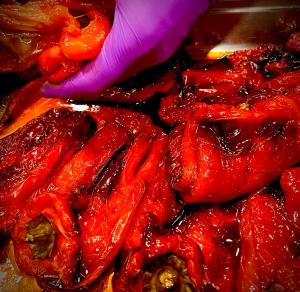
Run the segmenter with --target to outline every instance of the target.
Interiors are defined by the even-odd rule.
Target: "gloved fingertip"
[[[59,85],[48,83],[50,82],[45,82],[41,89],[41,94],[46,97],[57,97],[61,95]]]

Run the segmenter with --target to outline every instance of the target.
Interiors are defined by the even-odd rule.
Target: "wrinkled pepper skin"
[[[281,175],[284,170],[292,166],[300,160],[300,102],[298,94],[288,96],[279,96],[256,103],[249,111],[225,105],[206,105],[201,103],[197,104],[186,123],[177,127],[170,135],[168,168],[171,182],[173,187],[181,192],[182,197],[187,203],[204,202],[221,202],[236,198],[248,192],[254,191],[259,189]]]
[[[44,185],[51,176],[55,170],[60,168],[81,146],[88,136],[89,120],[86,114],[80,113],[73,113],[65,109],[53,109],[29,123],[24,127],[12,134],[0,140],[0,159],[2,162],[0,172],[0,207],[1,211],[0,222],[0,228],[1,232],[9,232],[13,226],[15,218],[19,212],[23,207],[26,200],[33,192]]]
[[[52,191],[59,192],[66,200],[75,203],[78,198],[78,195],[88,194],[91,187],[97,176],[103,169],[114,154],[130,141],[129,136],[125,128],[113,122],[111,122],[102,129],[98,130],[86,143],[65,165],[62,169],[55,174],[47,189]]]
[[[77,259],[79,254],[80,241],[80,237],[75,223],[74,216],[71,211],[68,204],[60,194],[51,192],[35,195],[30,198],[22,211],[18,219],[12,235],[13,236],[15,257],[19,268],[24,272],[34,276],[42,280],[57,282],[66,287],[71,287],[74,283],[74,274],[77,263]],[[49,220],[54,231],[55,235],[54,247],[50,255],[44,258],[34,258],[29,243],[27,224],[34,219],[41,215]]]
[[[294,272],[290,272],[294,264],[293,259],[295,255],[295,246],[297,238],[292,225],[289,222],[286,217],[280,201],[274,198],[269,194],[262,191],[259,193],[253,194],[246,201],[241,211],[241,221],[240,225],[241,239],[241,251],[240,266],[237,286],[239,291],[260,291],[269,287],[281,278],[281,282],[289,274],[293,277]],[[277,284],[286,285],[283,283],[277,282]]]
[[[110,186],[111,179],[103,181],[101,180],[96,190],[86,211],[79,215],[79,222],[82,240],[82,252],[83,264],[86,270],[86,277],[80,282],[78,286],[85,286],[89,284],[99,276],[114,258],[121,246],[132,219],[145,191],[148,182],[153,177],[158,166],[161,161],[166,143],[166,137],[161,134],[156,138],[143,135],[137,137],[124,158],[123,167],[118,176],[114,178],[115,186]],[[101,226],[98,222],[102,222]]]

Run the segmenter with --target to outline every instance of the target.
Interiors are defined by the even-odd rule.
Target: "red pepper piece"
[[[257,103],[249,110],[243,110],[224,105],[211,105],[199,104],[195,105],[189,121],[183,126],[179,126],[171,133],[169,147],[169,171],[173,187],[180,191],[183,198],[186,202],[220,202],[229,200],[260,188],[282,174],[285,169],[292,166],[300,160],[299,122],[300,116],[300,104],[297,96],[278,96]]]
[[[283,267],[288,267],[293,257],[293,246],[295,243],[295,234],[284,214],[281,203],[268,194],[262,193],[258,193],[251,196],[245,203],[241,212],[241,221],[240,225],[241,239],[241,252],[240,269],[238,279],[238,286],[239,291],[249,291],[251,290],[258,291],[269,288],[274,283],[277,271]]]
[[[165,122],[171,125],[183,123],[190,110],[193,109],[196,102],[202,102],[208,104],[225,104],[245,107],[250,104],[253,105],[258,101],[269,98],[279,94],[287,94],[295,92],[299,92],[299,70],[297,70],[297,57],[291,55],[284,51],[278,51],[274,47],[269,46],[257,48],[253,50],[239,51],[216,62],[205,66],[200,67],[196,65],[182,73],[183,82],[183,86],[174,87],[172,91],[162,100],[159,112],[160,118]],[[297,71],[288,72],[295,69]]]
[[[276,94],[278,94],[299,93],[300,91],[299,81],[300,79],[300,70],[289,72],[288,72],[268,81],[265,85],[263,89],[273,92]]]
[[[193,86],[195,89],[194,93],[197,97],[198,101],[202,99],[207,99],[210,97],[214,97],[214,103],[232,104],[232,105],[241,103],[244,99],[242,95],[243,91],[248,92],[260,86],[263,81],[263,77],[255,65],[249,62],[233,69],[225,70],[218,70],[214,69],[208,70],[197,70],[189,69],[183,73],[183,77],[186,87]]]
[[[78,257],[80,244],[80,238],[74,223],[74,217],[67,203],[62,196],[57,193],[50,192],[32,196],[28,201],[23,210],[16,224],[13,234],[15,258],[20,269],[26,273],[48,282],[52,281],[61,284],[65,287],[69,287],[73,285],[74,275]],[[32,225],[34,221],[41,218],[41,215],[48,220],[47,230],[42,230],[43,226],[37,220],[34,227]],[[52,249],[47,254],[43,253],[43,245],[49,245],[49,241]],[[49,235],[56,238],[45,239]],[[45,220],[41,223],[45,225]]]
[[[215,289],[222,291],[232,291],[236,286],[236,278],[238,270],[239,254],[239,231],[238,208],[226,209],[222,209],[218,207],[206,208],[188,215],[177,221],[176,225],[170,229],[162,229],[163,235],[157,234],[157,230],[150,227],[144,234],[145,242],[140,246],[137,241],[132,243],[132,248],[128,252],[130,256],[124,258],[124,247],[121,253],[121,262],[123,266],[119,272],[114,276],[114,287],[119,291],[125,291],[131,286],[135,287],[135,281],[142,281],[141,287],[143,284],[143,273],[145,269],[145,265],[157,258],[157,257],[171,253],[181,257],[187,261],[188,274],[191,278],[195,288],[208,288],[207,285]],[[127,236],[129,239],[133,237],[129,230]],[[142,209],[140,204],[139,208]]]
[[[263,45],[256,48],[239,51],[237,51],[227,57],[235,68],[243,64],[251,62],[256,63],[257,63],[263,59],[270,55],[274,52],[274,46],[270,45]]]
[[[39,68],[41,72],[48,81],[54,83],[59,83],[72,75],[78,71],[82,68],[82,64],[73,60],[69,59],[63,55],[61,48],[58,46],[54,46],[45,50],[40,54],[38,62],[39,64]]]
[[[66,109],[53,109],[29,123],[27,125],[11,135],[0,140],[1,150],[1,160],[4,161],[6,157],[11,157],[0,171],[0,207],[1,211],[0,220],[0,227],[1,231],[7,232],[13,227],[15,218],[19,212],[19,210],[23,208],[24,202],[34,191],[43,186],[52,174],[53,170],[57,169],[62,165],[77,151],[81,144],[87,137],[87,132],[89,124],[85,114],[71,112]]]
[[[144,245],[145,241],[144,237],[146,228],[162,226],[172,221],[180,210],[182,206],[176,202],[176,195],[171,189],[166,178],[166,171],[164,165],[158,169],[154,177],[149,184],[147,190],[140,203],[131,224],[126,238],[123,244],[123,250],[127,251],[130,250],[136,250]]]
[[[157,139],[141,135],[136,139],[134,143],[129,149],[123,163],[123,169],[117,179],[117,183],[110,192],[110,183],[106,184],[101,183],[102,187],[98,188],[98,194],[94,193],[90,204],[87,210],[81,214],[79,221],[82,238],[82,253],[83,263],[86,270],[86,278],[77,285],[81,287],[88,285],[98,277],[115,257],[121,246],[137,207],[145,191],[146,184],[153,176],[161,160],[166,141],[164,136]],[[102,221],[101,225],[97,224]]]
[[[88,26],[80,30],[80,24],[75,20],[72,22],[70,21],[67,26],[63,28],[59,43],[59,45],[64,55],[68,58],[77,61],[90,60],[96,57],[100,50],[107,36],[110,29],[110,24],[108,19],[104,15],[100,13],[95,10],[87,11],[87,14],[91,20]]]
[[[67,22],[67,24],[62,30],[61,36],[59,41],[59,45],[56,45],[45,50],[40,54],[38,62],[40,70],[47,80],[53,83],[59,83],[75,73],[81,69],[84,64],[79,61],[90,60],[96,57],[99,52],[110,29],[110,25],[108,19],[102,14],[95,10],[91,10],[86,13],[91,19],[89,25],[82,29],[80,27],[80,23],[74,18],[70,17]]]
[[[294,225],[297,229],[299,232],[300,230],[300,217],[299,219],[300,211],[300,167],[296,168],[294,168],[286,170],[283,174],[280,181],[283,190],[285,195],[285,207],[289,218]]]
[[[165,122],[172,125],[184,122],[189,112],[197,102],[201,102],[209,104],[217,104],[238,105],[247,102],[249,93],[255,92],[257,95],[257,88],[260,88],[265,83],[262,75],[253,64],[246,64],[239,68],[235,69],[219,70],[218,69],[198,70],[190,69],[184,72],[183,71],[184,88],[178,92],[173,92],[162,100],[159,112],[160,118]]]

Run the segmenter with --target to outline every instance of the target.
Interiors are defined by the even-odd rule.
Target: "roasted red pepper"
[[[144,73],[144,77],[141,81],[146,84],[142,87],[139,86],[138,82],[132,82],[132,86],[128,86],[128,80],[125,82],[111,87],[101,92],[97,97],[98,100],[108,101],[109,102],[113,101],[121,103],[135,103],[147,100],[148,99],[158,93],[164,94],[168,92],[175,83],[175,74],[173,71],[169,72],[167,71],[162,77],[158,78],[152,78],[151,73],[148,74]]]
[[[130,256],[125,258],[121,257],[124,266],[116,275],[114,281],[115,287],[117,291],[127,291],[129,287],[135,287],[129,291],[141,290],[147,284],[145,270],[152,263],[162,257],[171,254],[179,257],[186,261],[187,275],[195,289],[217,289],[223,291],[229,291],[233,290],[236,284],[237,268],[239,257],[239,232],[238,209],[234,207],[222,209],[218,207],[213,207],[200,210],[177,218],[171,228],[151,229],[151,224],[145,235],[145,240],[142,245],[140,244],[138,251],[132,248]],[[154,281],[162,282],[169,281],[170,289],[174,289],[176,275],[178,273],[172,269],[170,271],[162,268],[159,279],[151,279]]]
[[[50,192],[35,195],[30,198],[21,213],[12,234],[14,242],[14,250],[17,263],[21,270],[42,280],[49,282],[59,287],[71,287],[74,283],[74,275],[78,257],[79,256],[80,238],[73,215],[68,204],[61,195],[57,193]]]
[[[5,232],[9,230],[13,227],[15,218],[19,212],[23,207],[25,201],[34,191],[43,186],[53,173],[52,172],[67,161],[74,152],[77,151],[88,135],[89,122],[85,114],[79,113],[73,113],[63,108],[51,110],[31,122],[16,132],[0,140],[0,161],[2,161],[0,172],[0,207],[1,211],[0,220],[0,230]]]
[[[182,85],[177,84],[167,95],[161,102],[159,113],[161,119],[165,122],[172,125],[184,122],[189,112],[197,102],[202,102],[208,104],[223,104],[234,105],[238,107],[245,108],[250,105],[252,106],[258,101],[269,98],[279,94],[286,94],[299,92],[299,65],[298,67],[299,58],[285,51],[280,51],[271,46],[266,46],[251,50],[239,51],[233,54],[211,64],[207,64],[200,67],[196,65],[182,73]]]
[[[145,253],[148,259],[154,259],[160,256],[165,255],[169,253],[175,254],[185,259],[189,275],[194,286],[194,287],[199,289],[203,287],[204,280],[203,257],[200,248],[197,243],[190,239],[186,236],[181,234],[173,234],[171,235],[167,235],[153,236],[152,240],[150,241],[149,246],[145,248]]]
[[[149,71],[139,77],[135,77],[102,93],[99,99],[122,102],[143,101],[158,91],[167,95],[161,102],[160,115],[166,125],[156,118],[155,103],[135,104],[130,107],[146,112],[149,116],[119,107],[79,106],[89,113],[77,113],[64,109],[54,109],[38,117],[13,134],[0,140],[0,231],[13,238],[17,263],[21,271],[35,276],[46,289],[84,289],[87,285],[92,291],[105,290],[104,279],[112,280],[114,291],[184,291],[205,290],[232,291],[257,290],[296,291],[300,289],[299,243],[300,226],[298,218],[300,210],[298,195],[300,187],[299,179],[300,143],[299,55],[297,51],[297,35],[293,35],[285,51],[269,46],[238,52],[215,63],[203,65],[194,64],[182,73],[177,67],[147,80]],[[87,49],[89,58],[96,55],[95,49],[104,39],[90,40],[86,38],[87,32],[97,33],[101,19],[95,14],[90,16],[91,24],[82,30],[73,16],[67,16],[64,23],[56,23],[65,28],[59,44],[41,54],[40,63],[49,81],[59,81],[66,76],[66,63],[78,65]],[[26,107],[39,96],[27,94],[41,85],[41,78],[11,96],[13,101],[4,121],[15,117]],[[95,8],[93,4],[54,0],[66,7],[77,7],[86,15]],[[152,118],[170,133],[169,137],[151,122]],[[63,105],[73,110],[78,110],[66,101]],[[199,204],[222,201],[222,205]],[[168,125],[177,125],[172,130]],[[70,47],[63,46],[69,41]]]
[[[143,266],[147,260],[147,256],[145,253],[145,248],[152,233],[155,230],[162,227],[173,220],[182,207],[177,201],[175,193],[171,189],[166,178],[166,174],[165,165],[163,164],[156,172],[156,174],[150,182],[133,218],[121,249],[121,265],[120,270],[114,277],[115,287],[116,291],[126,291],[130,286],[134,287],[134,283],[141,272]]]
[[[295,32],[291,34],[286,44],[287,51],[288,50],[292,52],[299,53],[300,51],[300,32]]]
[[[117,178],[114,178],[115,186],[111,186],[111,179],[107,180],[105,176],[100,181],[97,190],[93,195],[91,202],[87,210],[81,214],[79,221],[82,239],[82,254],[84,269],[86,269],[85,277],[83,281],[79,283],[79,286],[86,286],[96,279],[104,270],[115,257],[120,248],[140,200],[144,194],[147,183],[153,176],[161,160],[166,140],[164,136],[157,138],[141,135],[136,138],[134,143],[129,149],[124,159],[123,168]],[[96,222],[102,222],[101,226]]]
[[[249,111],[225,105],[206,105],[200,103],[194,106],[194,111],[185,125],[178,126],[170,135],[169,152],[169,172],[173,187],[180,191],[183,198],[186,202],[220,202],[229,200],[260,188],[282,174],[284,170],[298,162],[300,158],[299,135],[300,104],[297,96],[279,96],[256,103]]]

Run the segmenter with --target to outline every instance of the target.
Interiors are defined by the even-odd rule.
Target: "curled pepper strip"
[[[80,238],[78,234],[74,223],[75,221],[67,202],[57,193],[50,192],[36,195],[31,197],[20,215],[12,235],[14,242],[14,250],[17,263],[21,270],[42,280],[51,281],[61,281],[64,287],[69,287],[73,285],[73,280],[80,244]]]
[[[161,160],[166,140],[165,136],[158,138],[147,138],[142,135],[137,137],[134,143],[129,149],[124,161],[123,168],[112,191],[110,192],[111,179],[109,180],[101,181],[97,192],[93,194],[93,197],[87,210],[81,214],[79,221],[82,239],[82,256],[84,266],[87,272],[84,280],[79,283],[78,287],[87,286],[99,276],[114,258],[121,246],[136,209],[141,199],[144,194],[147,183],[153,176]],[[97,222],[102,222],[101,226]]]
[[[251,110],[243,110],[225,105],[206,105],[200,103],[194,107],[194,111],[185,125],[178,126],[171,134],[169,146],[169,171],[173,187],[179,191],[186,202],[219,202],[235,198],[245,193],[257,190],[277,177],[287,168],[293,166],[300,158],[300,142],[299,138],[300,124],[300,104],[297,96],[289,96],[279,96],[262,101],[254,105]],[[182,150],[178,154],[178,149]],[[291,154],[286,156],[286,152]]]

